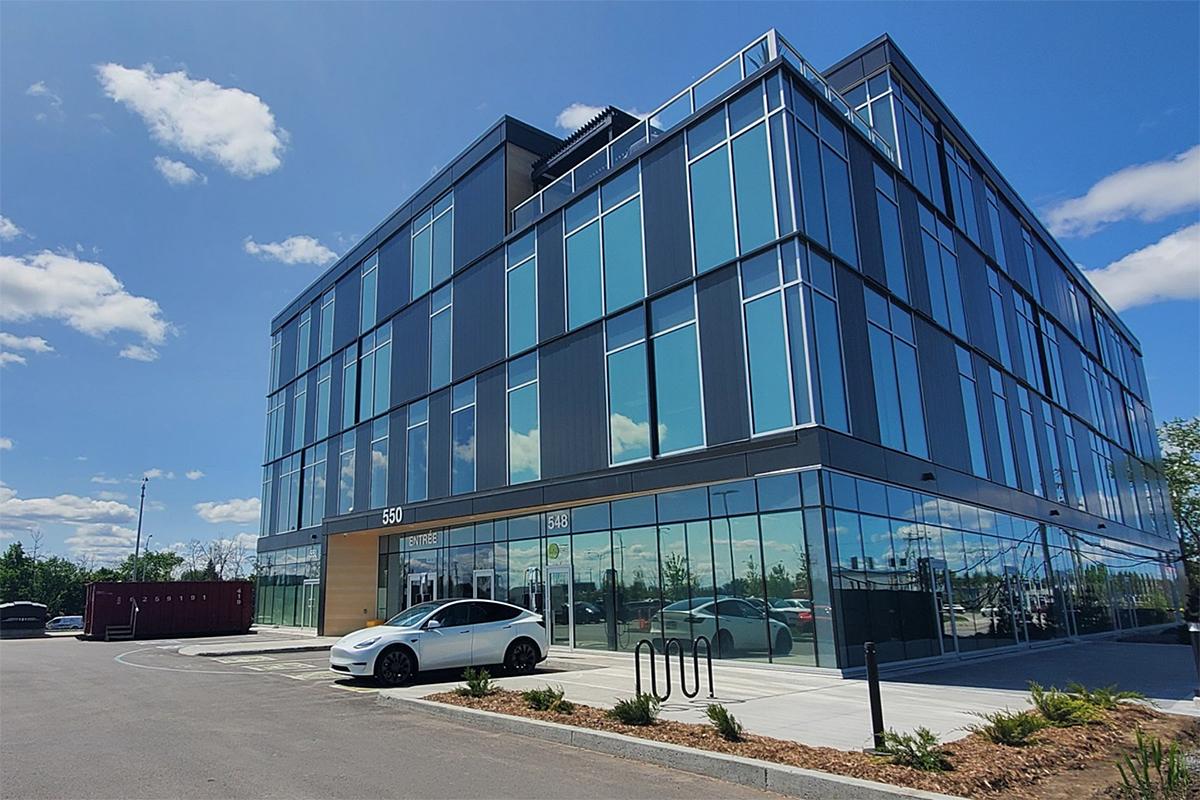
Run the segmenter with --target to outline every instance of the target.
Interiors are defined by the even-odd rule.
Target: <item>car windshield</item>
[[[425,616],[449,602],[448,600],[441,600],[417,604],[396,615],[384,624],[395,627],[408,627],[413,625]]]

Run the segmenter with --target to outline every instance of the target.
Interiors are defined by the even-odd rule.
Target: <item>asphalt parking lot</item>
[[[56,639],[6,640],[0,648],[0,798],[327,798],[396,797],[460,798],[770,798],[774,795],[681,772],[517,736],[481,732],[419,713],[384,708],[375,703],[376,686],[342,679],[327,670],[325,652],[207,658],[183,656],[174,651],[199,639],[104,643]],[[453,677],[436,673],[425,679],[432,683]]]

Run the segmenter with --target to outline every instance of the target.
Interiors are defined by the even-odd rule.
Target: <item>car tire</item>
[[[505,671],[510,674],[519,675],[531,674],[535,669],[540,657],[539,649],[533,641],[527,638],[520,638],[510,644],[505,654],[504,665]]]
[[[793,639],[789,631],[783,630],[779,630],[775,638],[773,655],[777,656],[790,654],[793,646]]]
[[[717,639],[717,654],[719,658],[731,658],[735,656],[736,651],[732,635],[728,630],[723,629],[718,632]]]
[[[386,686],[399,686],[411,680],[416,672],[415,660],[411,652],[402,647],[390,647],[378,655],[375,664],[375,677],[382,684]]]

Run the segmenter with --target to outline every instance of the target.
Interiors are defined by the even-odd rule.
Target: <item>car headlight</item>
[[[381,637],[375,637],[368,640],[363,641],[353,645],[353,649],[364,649],[373,645],[378,642]]]

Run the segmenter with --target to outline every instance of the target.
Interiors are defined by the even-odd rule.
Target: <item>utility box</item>
[[[254,583],[246,580],[197,582],[97,582],[88,585],[84,618],[84,638],[105,640],[136,639],[219,634],[243,634],[249,631],[254,619]]]

